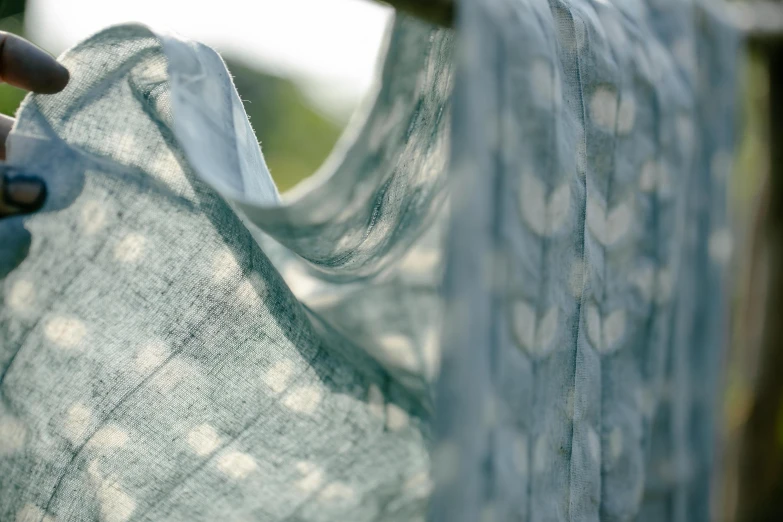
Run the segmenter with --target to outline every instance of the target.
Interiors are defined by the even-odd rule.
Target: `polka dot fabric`
[[[413,520],[424,514],[429,492],[430,397],[435,340],[438,260],[378,273],[387,256],[431,257],[441,247],[438,234],[418,238],[444,199],[446,104],[449,92],[452,35],[412,20],[399,20],[393,30],[384,75],[395,77],[377,96],[396,100],[400,121],[389,124],[383,102],[366,120],[383,122],[385,130],[369,157],[367,143],[349,155],[329,182],[362,173],[335,209],[304,200],[284,205],[271,185],[239,184],[244,169],[256,168],[255,177],[268,176],[256,145],[242,130],[247,121],[224,66],[213,50],[134,26],[119,26],[100,33],[63,55],[73,77],[67,91],[56,97],[31,97],[21,110],[10,148],[13,163],[47,177],[51,196],[41,215],[0,223],[4,255],[14,254],[17,266],[3,274],[0,314],[0,520],[123,521],[141,520]],[[194,125],[221,125],[209,146],[224,172],[188,157],[189,127],[173,124],[180,114]],[[355,256],[366,244],[377,252],[337,270],[339,263],[306,264],[303,258]],[[262,233],[239,208],[250,201],[275,219]],[[225,192],[241,187],[230,204],[202,179],[219,175]],[[375,214],[380,232],[396,234],[394,244],[376,239],[366,217]],[[347,238],[341,244],[312,242],[321,235]],[[6,249],[6,238],[20,238],[17,252]],[[246,163],[236,163],[238,147],[247,146]],[[381,297],[389,312],[367,305]],[[297,219],[297,234],[280,219]],[[419,198],[400,211],[402,201]]]
[[[28,97],[8,144],[11,166],[46,177],[51,194],[41,214],[0,221],[0,521],[369,521],[708,520],[712,400],[720,348],[720,275],[732,252],[724,218],[725,181],[731,166],[731,81],[735,39],[699,4],[482,0],[463,3],[456,33],[399,15],[389,33],[376,98],[312,182],[280,198],[221,58],[205,46],[131,24],[108,28],[63,55],[73,80],[61,95]]]

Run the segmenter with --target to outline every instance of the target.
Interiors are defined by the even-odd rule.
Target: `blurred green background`
[[[318,109],[293,81],[249,65],[224,54],[223,56],[234,79],[235,84],[260,143],[269,169],[280,191],[284,192],[315,171],[331,151],[350,116],[349,108],[335,114],[327,114]],[[24,36],[24,18],[25,0],[0,0],[0,29]],[[13,115],[25,95],[25,91],[0,83],[0,113]]]

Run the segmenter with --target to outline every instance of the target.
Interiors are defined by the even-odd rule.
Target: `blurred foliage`
[[[759,265],[753,254],[758,240],[759,199],[770,167],[769,104],[769,78],[766,60],[756,52],[746,54],[739,80],[741,88],[738,101],[739,126],[736,158],[728,193],[735,234],[735,250],[739,255],[735,258],[732,273],[732,286],[729,346],[722,399],[723,419],[721,430],[723,461],[716,505],[720,520],[734,520],[738,509],[740,478],[742,437],[752,410],[758,363],[759,322],[764,304],[758,300],[758,289],[764,282],[759,280]]]
[[[0,113],[8,115],[14,115],[25,94],[23,90],[4,84],[0,84]]]
[[[23,20],[25,0],[0,0],[0,30],[10,32],[16,34],[22,34],[23,28]],[[22,90],[8,85],[0,83],[0,113],[8,115],[13,115],[25,94]]]
[[[26,0],[0,0],[0,18],[5,18],[23,14],[25,10]]]
[[[761,190],[770,167],[769,162],[770,139],[768,126],[769,102],[769,79],[767,65],[763,57],[756,53],[749,53],[745,61],[741,77],[742,88],[739,112],[741,118],[736,160],[729,190],[730,207],[734,222],[737,252],[752,252],[752,234]],[[752,388],[755,375],[755,357],[750,357],[748,344],[752,334],[748,329],[743,313],[751,306],[750,283],[753,267],[747,256],[737,260],[734,277],[735,283],[732,308],[734,312],[731,345],[734,349],[730,355],[730,362],[728,366],[724,401],[726,429],[729,434],[735,434],[746,422],[752,394]]]
[[[770,144],[768,124],[769,104],[769,76],[766,61],[757,53],[751,52],[746,55],[742,72],[739,80],[742,88],[738,108],[740,120],[736,161],[730,188],[730,203],[736,217],[744,222],[751,220],[757,203],[758,193],[769,170],[769,150]]]
[[[270,75],[228,58],[227,64],[256,135],[261,144],[265,159],[272,175],[281,192],[287,190],[314,172],[328,155],[338,138],[347,118],[337,121],[318,111],[302,92],[289,80]]]

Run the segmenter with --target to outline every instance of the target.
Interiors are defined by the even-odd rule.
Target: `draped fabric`
[[[322,170],[290,194],[278,195],[226,67],[209,47],[136,25],[113,26],[81,43],[61,57],[73,77],[64,93],[27,98],[10,138],[8,169],[43,175],[51,193],[42,213],[0,221],[0,521],[392,521],[707,520],[722,339],[722,272],[732,249],[725,214],[726,177],[731,167],[733,86],[737,38],[705,5],[677,1],[463,0],[455,32],[398,15],[389,32],[376,90]]]
[[[715,456],[713,440],[724,327],[722,271],[732,249],[726,217],[726,182],[731,163],[737,37],[707,5],[688,2],[558,2],[463,1],[458,29],[462,43],[455,87],[452,162],[453,187],[445,285],[448,307],[436,421],[435,469],[441,479],[433,501],[434,520],[642,520],[681,521],[710,520],[709,490]]]

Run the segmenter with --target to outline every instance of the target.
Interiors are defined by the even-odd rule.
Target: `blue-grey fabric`
[[[726,177],[731,168],[732,118],[738,39],[705,4],[686,2],[485,1],[463,2],[459,26],[462,44],[456,81],[452,142],[453,208],[448,245],[445,290],[448,302],[436,426],[434,520],[611,520],[710,521],[708,496],[713,460],[714,415],[723,335],[722,268],[730,255],[731,239],[726,220]]]
[[[377,89],[322,170],[284,198],[278,194],[224,63],[209,47],[132,24],[108,28],[62,55],[73,77],[64,93],[27,98],[10,138],[8,169],[45,176],[51,195],[40,214],[0,221],[0,372],[0,521],[470,521],[707,520],[722,332],[722,272],[732,249],[725,216],[725,183],[731,163],[733,84],[738,39],[703,5],[679,1],[463,0],[455,32],[399,15],[389,33]]]

